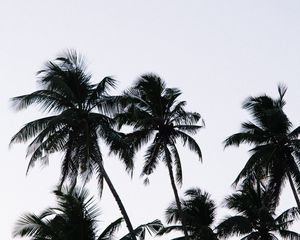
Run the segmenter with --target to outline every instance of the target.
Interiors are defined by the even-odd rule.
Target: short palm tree
[[[237,212],[237,215],[228,217],[219,224],[216,229],[219,236],[225,238],[229,237],[233,235],[241,236],[243,240],[249,239],[254,240],[275,240],[279,239],[273,234],[278,234],[283,239],[289,239],[293,240],[300,239],[300,234],[292,231],[288,230],[289,227],[299,215],[297,208],[291,208],[285,211],[276,217],[275,212],[277,202],[273,195],[273,191],[272,191],[260,183],[255,185],[249,184],[244,185],[243,188],[236,193],[226,198],[225,202],[228,208]]]
[[[69,190],[67,189],[53,191],[57,199],[57,206],[52,208],[48,208],[39,215],[31,214],[26,214],[19,219],[16,225],[13,233],[14,237],[30,237],[31,240],[96,240],[105,240],[116,239],[115,234],[118,230],[123,222],[123,218],[120,218],[114,221],[99,234],[98,233],[97,219],[99,215],[99,211],[92,197],[88,197],[88,191],[84,189],[73,188]],[[139,240],[144,240],[147,232],[151,234],[155,234],[162,228],[162,224],[158,219],[153,221],[139,226],[133,231]],[[129,233],[119,240],[132,240],[131,234]]]
[[[212,228],[212,224],[215,222],[216,207],[215,203],[210,198],[209,194],[200,190],[199,188],[193,188],[185,191],[185,199],[181,199],[182,209],[183,213],[185,217],[187,229],[189,234],[189,238],[195,240],[199,239],[212,240],[216,240],[218,239]],[[174,201],[166,210],[166,217],[168,225],[169,224],[173,223],[177,225],[168,226],[163,228],[159,233],[159,235],[163,235],[170,232],[175,231],[182,231],[181,218],[179,214],[177,206]],[[177,240],[184,239],[184,237],[180,237],[175,239]],[[175,223],[179,223],[178,225]]]
[[[145,154],[145,163],[141,174],[148,176],[153,172],[160,159],[167,167],[177,206],[181,216],[181,207],[176,185],[176,181],[180,185],[182,182],[182,175],[181,160],[176,146],[177,140],[182,140],[184,146],[186,143],[192,151],[196,152],[200,160],[202,159],[201,151],[196,141],[189,135],[196,133],[202,127],[196,124],[201,118],[199,114],[195,112],[187,112],[184,108],[187,102],[177,100],[181,94],[180,89],[172,88],[167,88],[165,82],[158,76],[154,74],[145,74],[139,78],[133,87],[126,91],[119,101],[119,105],[123,111],[117,115],[116,120],[120,126],[127,125],[133,126],[134,131],[126,136],[131,143],[135,151],[139,150],[142,145],[152,141]],[[186,240],[188,236],[185,226],[185,222],[183,218],[183,224]],[[176,172],[176,180],[174,174],[174,167]],[[149,181],[147,176],[144,183]]]
[[[300,126],[293,129],[291,123],[283,110],[285,104],[284,97],[287,89],[283,85],[278,86],[279,98],[274,99],[266,95],[255,97],[250,97],[243,103],[243,108],[249,111],[253,118],[253,122],[247,122],[243,123],[241,132],[232,135],[225,140],[225,147],[233,145],[238,146],[243,143],[248,143],[254,147],[250,150],[251,156],[246,164],[234,182],[237,183],[242,179],[252,175],[256,172],[260,172],[259,174],[268,178],[270,185],[276,193],[275,195],[279,198],[280,192],[282,188],[284,181],[288,179],[294,195],[299,211],[300,209],[300,203],[297,191],[300,192],[300,173],[299,169],[300,149],[300,141],[298,137],[300,133]]]
[[[113,130],[112,125],[113,121],[109,114],[111,114],[109,105],[110,97],[108,90],[115,86],[115,80],[109,77],[105,78],[97,84],[91,84],[91,75],[86,72],[86,68],[82,57],[74,51],[71,51],[53,61],[48,62],[43,70],[37,72],[40,77],[39,83],[41,89],[29,94],[17,97],[12,99],[15,109],[19,110],[26,109],[28,106],[35,105],[39,106],[42,111],[51,114],[49,116],[38,119],[28,123],[18,132],[12,138],[11,143],[26,142],[33,138],[32,142],[28,146],[27,154],[30,158],[28,169],[33,166],[38,159],[42,164],[48,163],[48,157],[51,153],[58,152],[63,152],[64,154],[62,161],[60,187],[68,178],[74,187],[78,176],[81,175],[86,182],[94,171],[97,175],[99,188],[101,194],[104,180],[107,184],[117,203],[123,216],[129,230],[133,235],[133,228],[123,204],[112,183],[103,165],[103,158],[98,143],[99,138],[103,139],[109,145],[111,152],[118,154],[123,161],[128,171],[133,169],[132,153],[131,148],[126,145],[122,139],[122,134]]]
[[[104,231],[97,236],[97,219],[99,212],[92,198],[88,197],[88,193],[85,189],[80,190],[76,188],[72,190],[58,190],[54,192],[57,200],[57,206],[52,208],[48,208],[39,215],[33,214],[26,214],[19,219],[16,225],[13,233],[14,237],[18,236],[25,237],[30,237],[31,240],[40,240],[44,239],[55,240],[103,240],[112,239],[114,234],[119,228],[123,219],[119,218],[108,226]]]

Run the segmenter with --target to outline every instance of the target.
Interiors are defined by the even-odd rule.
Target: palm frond
[[[261,236],[260,235],[258,232],[253,232],[249,234],[244,237],[241,238],[241,240],[259,240]],[[279,240],[277,239],[271,239],[274,240]]]
[[[142,172],[142,176],[145,175],[150,175],[156,167],[158,163],[158,159],[161,155],[163,151],[162,141],[159,137],[159,135],[156,135],[156,136],[152,143],[148,148],[145,155],[145,163]]]
[[[182,171],[180,155],[179,154],[175,144],[170,144],[171,151],[174,159],[175,168],[176,174],[175,173],[176,178],[176,182],[181,185],[182,185]]]
[[[202,153],[198,144],[197,143],[192,137],[185,133],[181,131],[177,130],[176,133],[182,140],[184,145],[187,144],[189,146],[190,150],[195,152],[197,155],[200,161],[202,161]]]
[[[48,126],[49,122],[55,118],[55,116],[50,116],[52,117],[47,117],[33,121],[28,123],[17,132],[12,138],[10,142],[10,146],[15,143],[19,143],[28,141],[31,138],[37,135],[38,133],[42,131]]]
[[[101,127],[98,131],[100,135],[104,139],[106,143],[109,147],[110,154],[113,153],[120,158],[124,165],[127,172],[132,173],[134,167],[134,163],[133,160],[134,154],[133,147],[129,141],[127,141],[126,136],[124,133],[118,132],[109,127]]]
[[[184,132],[186,132],[190,134],[196,134],[198,131],[199,130],[202,128],[203,128],[203,126],[193,125],[177,125],[173,127],[176,129],[178,129]]]
[[[89,104],[91,109],[92,108],[97,107],[97,108],[99,112],[107,114],[112,115],[117,109],[115,105],[118,105],[114,102],[115,98],[115,97],[109,95],[109,91],[111,88],[114,89],[116,88],[116,83],[117,81],[111,77],[105,77],[104,79],[99,82],[91,92],[91,93],[88,99],[88,106]]]
[[[296,128],[288,134],[288,137],[291,139],[297,139],[300,133],[300,126],[299,126]]]
[[[254,172],[257,172],[257,169],[265,166],[267,166],[261,163],[269,164],[276,150],[272,144],[266,144],[264,145],[260,145],[251,149],[250,152],[253,153],[250,157],[240,173],[239,174],[235,180],[233,184],[236,185],[241,179]]]
[[[282,213],[275,219],[276,223],[276,224],[280,225],[282,229],[286,229],[289,225],[293,223],[293,221],[297,219],[299,216],[299,212],[297,208],[295,207],[294,207],[287,210]]]
[[[98,185],[98,189],[100,198],[102,197],[103,187],[103,182],[104,178],[103,174],[105,170],[103,168],[103,160],[102,155],[100,149],[98,145],[95,145],[94,147],[95,151],[93,152],[96,153],[92,155],[92,159],[94,164],[95,172],[97,177]]]
[[[173,225],[171,226],[164,227],[156,234],[159,236],[163,236],[161,235],[167,234],[173,231],[183,231],[183,229],[182,225]]]
[[[98,96],[101,95],[107,95],[110,88],[115,89],[116,87],[116,83],[117,81],[111,77],[105,77],[104,79],[100,81],[100,84],[99,82],[95,89],[95,94],[96,92]]]
[[[285,104],[284,97],[287,91],[287,87],[283,84],[278,84],[278,88],[279,98],[277,102],[278,102],[278,106],[282,108]]]
[[[181,222],[181,219],[180,214],[178,210],[176,202],[175,201],[171,203],[165,211],[165,215],[166,221],[168,224],[173,223]],[[183,201],[181,200],[180,200],[181,202]]]
[[[143,145],[148,143],[152,137],[153,135],[153,131],[150,129],[144,129],[140,130],[137,130],[130,133],[126,134],[126,141],[127,141],[133,145],[134,149],[134,150],[138,151]]]
[[[300,240],[300,234],[297,233],[293,231],[287,230],[279,230],[279,232],[280,236],[284,239],[295,240]]]
[[[157,219],[153,221],[145,224],[143,224],[134,229],[134,232],[136,236],[139,240],[144,240],[147,232],[150,236],[155,235],[158,233],[163,226],[160,220]],[[132,235],[128,234],[126,235],[119,240],[132,240],[131,236]]]
[[[194,125],[199,122],[200,118],[201,120],[201,116],[199,113],[195,112],[189,112],[182,110],[173,113],[170,121],[176,124],[177,125]],[[205,126],[204,121],[202,121],[202,125]]]
[[[112,239],[115,232],[119,230],[120,226],[123,222],[123,218],[120,218],[116,220],[109,225],[100,235],[97,239],[98,240],[107,240]]]
[[[30,154],[30,159],[28,165],[28,167],[26,173],[28,173],[29,169],[33,167],[36,161],[39,160],[42,164],[46,165],[48,164],[48,160],[49,154],[56,152],[61,151],[65,149],[65,146],[68,140],[66,134],[66,129],[62,129],[62,130],[57,132],[57,134],[53,134],[48,137],[47,139],[40,143],[36,142],[40,140],[37,138],[28,146],[27,155],[28,157]]]
[[[38,236],[46,233],[51,231],[47,224],[48,222],[44,218],[48,216],[44,214],[43,213],[40,217],[34,214],[25,214],[18,220],[13,231],[13,236],[15,237],[19,236],[21,237],[28,236],[28,237],[37,235]]]
[[[297,191],[300,192],[300,172],[299,167],[295,161],[291,160],[290,162],[289,160],[289,168],[292,175],[292,177],[294,181],[294,183],[296,186]]]
[[[224,148],[228,147],[229,146],[235,146],[239,147],[241,143],[242,144],[244,143],[253,144],[260,144],[265,142],[266,140],[267,139],[262,136],[258,135],[251,132],[241,132],[232,135],[225,140],[224,141]]]
[[[232,217],[228,217],[219,224],[216,228],[218,235],[221,237],[227,238],[233,235],[241,235],[251,233],[252,229],[252,225],[250,221],[249,223],[249,220],[243,216],[230,216]]]
[[[73,160],[77,159],[74,157],[78,155],[78,148],[76,145],[77,143],[75,137],[72,136],[72,133],[71,135],[68,142],[67,143],[66,151],[63,158],[61,168],[61,175],[60,180],[58,186],[59,191],[62,187],[67,177],[74,176],[72,177],[77,178],[78,172],[79,163]]]
[[[38,105],[42,111],[46,112],[50,112],[53,111],[57,112],[68,109],[69,108],[73,108],[74,106],[72,102],[64,96],[60,94],[53,91],[42,89],[44,90],[39,90],[27,95],[18,96],[11,99],[12,105],[13,108],[18,111],[21,110],[25,109],[30,106],[34,104]]]

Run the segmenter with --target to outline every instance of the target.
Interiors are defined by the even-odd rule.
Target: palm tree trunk
[[[132,240],[137,240],[135,233],[127,213],[123,204],[119,196],[110,179],[102,163],[103,162],[99,162],[99,166],[104,179],[108,186],[111,192],[117,203],[121,213],[122,214],[128,229],[131,236]]]
[[[291,171],[287,171],[287,174],[290,185],[295,199],[297,204],[298,210],[299,213],[300,211],[300,202],[298,194],[293,182],[290,172]]]
[[[168,161],[167,160],[167,165],[171,182],[172,188],[174,193],[176,205],[177,205],[179,216],[181,217],[182,223],[185,239],[185,240],[189,240],[188,231],[187,231],[185,219],[182,209],[179,197],[175,182],[173,172],[172,166],[170,162]]]

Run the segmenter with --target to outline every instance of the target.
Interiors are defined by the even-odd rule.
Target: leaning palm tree
[[[243,123],[241,132],[232,135],[224,141],[226,147],[233,145],[238,146],[243,143],[248,143],[254,147],[250,150],[251,156],[246,164],[234,182],[237,183],[242,179],[257,174],[267,177],[270,184],[276,194],[279,199],[281,188],[287,178],[291,187],[299,210],[300,210],[300,203],[297,191],[300,192],[300,173],[299,169],[300,149],[300,141],[298,137],[300,133],[300,126],[292,130],[292,124],[284,112],[283,108],[285,104],[284,98],[287,88],[282,85],[278,85],[279,98],[274,99],[266,95],[255,97],[250,97],[243,103],[243,108],[249,111],[253,118],[253,122],[247,122]]]
[[[26,214],[21,217],[16,224],[13,234],[14,237],[20,236],[21,237],[28,237],[32,240],[40,240],[44,239],[55,240],[103,240],[112,239],[114,234],[119,228],[123,220],[121,217],[109,225],[103,232],[98,235],[97,232],[97,219],[99,212],[93,200],[93,198],[88,196],[88,192],[84,189],[80,190],[76,188],[72,190],[60,190],[54,191],[57,201],[57,206],[52,208],[48,208],[39,215],[33,214]]]
[[[13,106],[18,110],[26,109],[28,106],[35,105],[39,106],[42,111],[51,115],[38,119],[28,123],[18,132],[12,138],[11,143],[26,142],[33,138],[27,149],[27,154],[30,158],[27,171],[39,160],[43,165],[48,162],[49,155],[56,152],[63,152],[64,154],[62,161],[60,185],[61,187],[66,180],[70,180],[72,186],[75,187],[78,175],[82,175],[84,182],[88,181],[94,171],[97,173],[99,189],[101,196],[103,185],[103,179],[105,180],[118,205],[126,223],[128,228],[134,239],[133,228],[123,204],[112,183],[104,167],[102,155],[98,143],[99,138],[103,139],[109,146],[111,152],[118,154],[125,164],[127,172],[133,169],[132,153],[131,148],[126,145],[122,139],[122,134],[113,130],[112,125],[114,120],[110,117],[111,111],[108,103],[110,100],[109,89],[115,87],[115,80],[109,77],[105,78],[97,84],[91,84],[91,75],[87,73],[83,58],[74,51],[70,51],[53,61],[48,62],[43,70],[38,72],[40,89],[30,94],[19,96],[12,99]]]
[[[196,124],[201,118],[199,114],[194,112],[187,112],[184,108],[187,102],[177,100],[181,94],[180,89],[172,88],[167,88],[165,82],[158,76],[154,74],[145,74],[139,78],[132,88],[125,92],[123,96],[119,99],[119,106],[123,111],[115,117],[120,126],[127,125],[133,126],[134,131],[127,135],[127,140],[131,142],[135,151],[139,150],[142,145],[148,143],[152,138],[152,141],[145,154],[145,163],[142,172],[142,176],[146,176],[145,183],[148,183],[148,177],[155,169],[160,159],[167,166],[175,199],[180,215],[182,215],[181,207],[176,185],[176,182],[181,185],[182,181],[182,175],[181,160],[176,146],[177,140],[182,140],[184,146],[186,143],[192,151],[196,152],[200,160],[202,159],[201,150],[197,143],[190,135],[196,133],[202,127]],[[188,239],[188,235],[184,219],[182,219],[183,226],[186,239]],[[174,166],[176,173],[176,180],[174,174]]]
[[[212,226],[215,220],[216,206],[214,202],[210,198],[209,194],[200,190],[199,188],[193,188],[185,191],[185,199],[181,200],[183,214],[184,214],[186,222],[186,226],[189,234],[189,238],[195,240],[199,239],[212,240],[218,240],[216,233],[214,233]],[[182,231],[182,220],[179,214],[177,206],[174,201],[167,209],[165,214],[168,224],[174,223],[175,225],[168,226],[163,228],[157,235],[163,235],[169,233],[173,231]],[[178,240],[184,239],[184,237],[174,238]]]
[[[258,240],[278,240],[275,234],[279,235],[283,239],[295,240],[300,239],[300,234],[289,230],[288,229],[299,215],[297,208],[291,208],[285,211],[276,217],[275,213],[277,202],[273,195],[273,191],[259,182],[255,185],[251,184],[244,184],[242,189],[226,198],[225,203],[228,208],[237,212],[237,215],[228,217],[219,224],[216,229],[219,236],[225,238],[235,235],[237,236],[241,236],[243,240],[249,239]]]

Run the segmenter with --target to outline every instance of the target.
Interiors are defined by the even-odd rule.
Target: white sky
[[[187,100],[189,109],[201,113],[206,123],[206,128],[200,131],[196,138],[203,152],[204,158],[203,165],[198,162],[195,155],[186,150],[182,151],[184,182],[181,193],[190,187],[197,186],[211,193],[212,197],[220,205],[224,197],[232,191],[230,185],[247,160],[247,147],[231,148],[223,151],[222,141],[228,136],[238,131],[242,121],[249,118],[241,108],[241,103],[247,96],[267,93],[276,96],[277,83],[284,82],[288,87],[286,112],[295,125],[300,125],[300,104],[299,100],[300,78],[300,1],[219,0],[169,1],[156,0],[64,1],[53,0],[49,1],[29,0],[24,1],[0,0],[0,31],[1,105],[1,135],[0,144],[2,159],[0,180],[2,188],[0,226],[0,239],[11,239],[12,225],[23,212],[38,212],[54,203],[51,192],[59,177],[59,155],[52,156],[49,167],[41,170],[38,166],[26,177],[25,145],[17,145],[9,150],[8,143],[13,134],[25,123],[39,116],[34,110],[16,113],[9,108],[9,98],[36,90],[36,73],[47,60],[51,60],[64,49],[73,48],[85,55],[96,82],[108,75],[114,75],[119,81],[119,91],[124,90],[142,73],[155,72],[161,75],[170,87],[179,87],[183,92],[182,99]],[[136,159],[136,171],[132,180],[124,173],[123,166],[113,157],[106,157],[105,165],[122,199],[134,226],[159,218],[164,220],[163,213],[173,197],[166,169],[162,166],[152,175],[150,186],[144,187],[139,176],[143,160],[140,153]],[[117,206],[106,187],[101,204],[103,225],[107,224],[120,216]],[[287,185],[283,194],[279,212],[296,205]],[[219,207],[217,222],[225,216],[227,210]],[[88,185],[92,193],[97,194],[95,180]],[[293,229],[300,229],[300,222],[296,222]],[[121,236],[126,231],[125,224]]]

